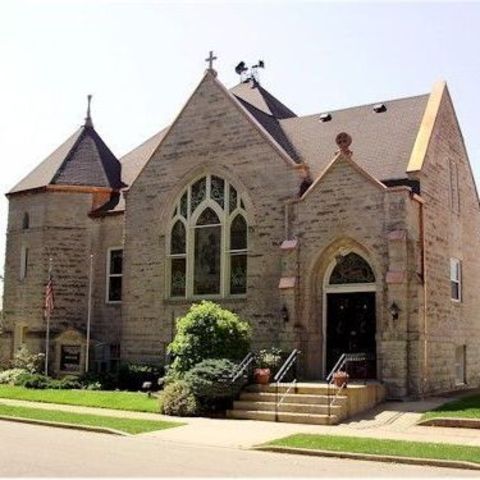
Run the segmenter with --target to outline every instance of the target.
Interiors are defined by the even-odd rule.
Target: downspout
[[[423,292],[424,296],[423,307],[423,356],[422,389],[422,395],[424,398],[427,387],[428,357],[428,342],[427,338],[428,332],[427,297],[428,299],[427,278],[426,255],[425,221],[424,200],[418,195],[414,194],[413,197],[419,204],[419,230],[421,250],[420,252],[421,256],[421,262],[420,266],[421,268],[420,275],[423,285]]]

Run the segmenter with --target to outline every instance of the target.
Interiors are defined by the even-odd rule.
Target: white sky
[[[480,139],[478,126],[480,71],[480,3],[410,3],[244,2],[214,2],[68,1],[17,1],[1,0],[0,5],[0,135],[1,161],[0,190],[6,192],[70,135],[84,120],[87,93],[94,94],[92,108],[95,127],[115,154],[120,156],[168,124],[179,110],[202,76],[208,51],[213,49],[219,58],[216,64],[220,80],[230,87],[238,81],[233,67],[241,60],[251,63],[263,58],[267,67],[262,73],[262,84],[299,115],[428,92],[435,81],[444,77],[449,84],[476,177],[480,174]],[[3,196],[0,202],[0,257],[3,258],[8,201]]]

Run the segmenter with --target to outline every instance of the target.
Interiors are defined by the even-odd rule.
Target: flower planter
[[[345,385],[346,388],[347,384],[349,376],[346,372],[342,371],[337,371],[333,376],[333,380],[336,387],[340,388]]]
[[[254,370],[254,380],[256,384],[266,385],[269,384],[270,377],[271,373],[269,368],[258,368]]]

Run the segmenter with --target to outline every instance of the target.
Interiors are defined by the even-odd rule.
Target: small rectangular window
[[[122,299],[122,286],[123,264],[123,249],[109,249],[107,256],[107,302],[120,302]]]
[[[457,301],[461,301],[462,295],[462,291],[461,276],[462,278],[461,269],[461,261],[455,258],[450,258],[450,273],[451,295],[451,299]]]
[[[458,214],[460,211],[460,199],[459,184],[458,165],[452,160],[449,161],[450,185],[450,207],[453,212]]]
[[[462,345],[455,348],[455,380],[457,385],[461,385],[466,384],[466,345]]]
[[[27,247],[23,246],[22,246],[21,250],[20,261],[20,280],[24,280],[27,276],[28,272],[28,255],[29,251]]]

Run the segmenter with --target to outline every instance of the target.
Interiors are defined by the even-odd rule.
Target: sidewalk
[[[417,426],[416,422],[421,418],[423,412],[446,402],[445,396],[416,402],[387,402],[373,410],[337,426],[308,425],[247,420],[167,417],[159,414],[123,411],[97,408],[41,403],[4,399],[0,399],[0,404],[25,406],[29,407],[122,417],[164,420],[178,420],[188,424],[176,428],[142,434],[137,437],[166,440],[177,443],[232,448],[248,448],[275,439],[297,433],[305,433],[339,435],[444,443],[480,446],[480,435],[478,430],[470,429]]]

